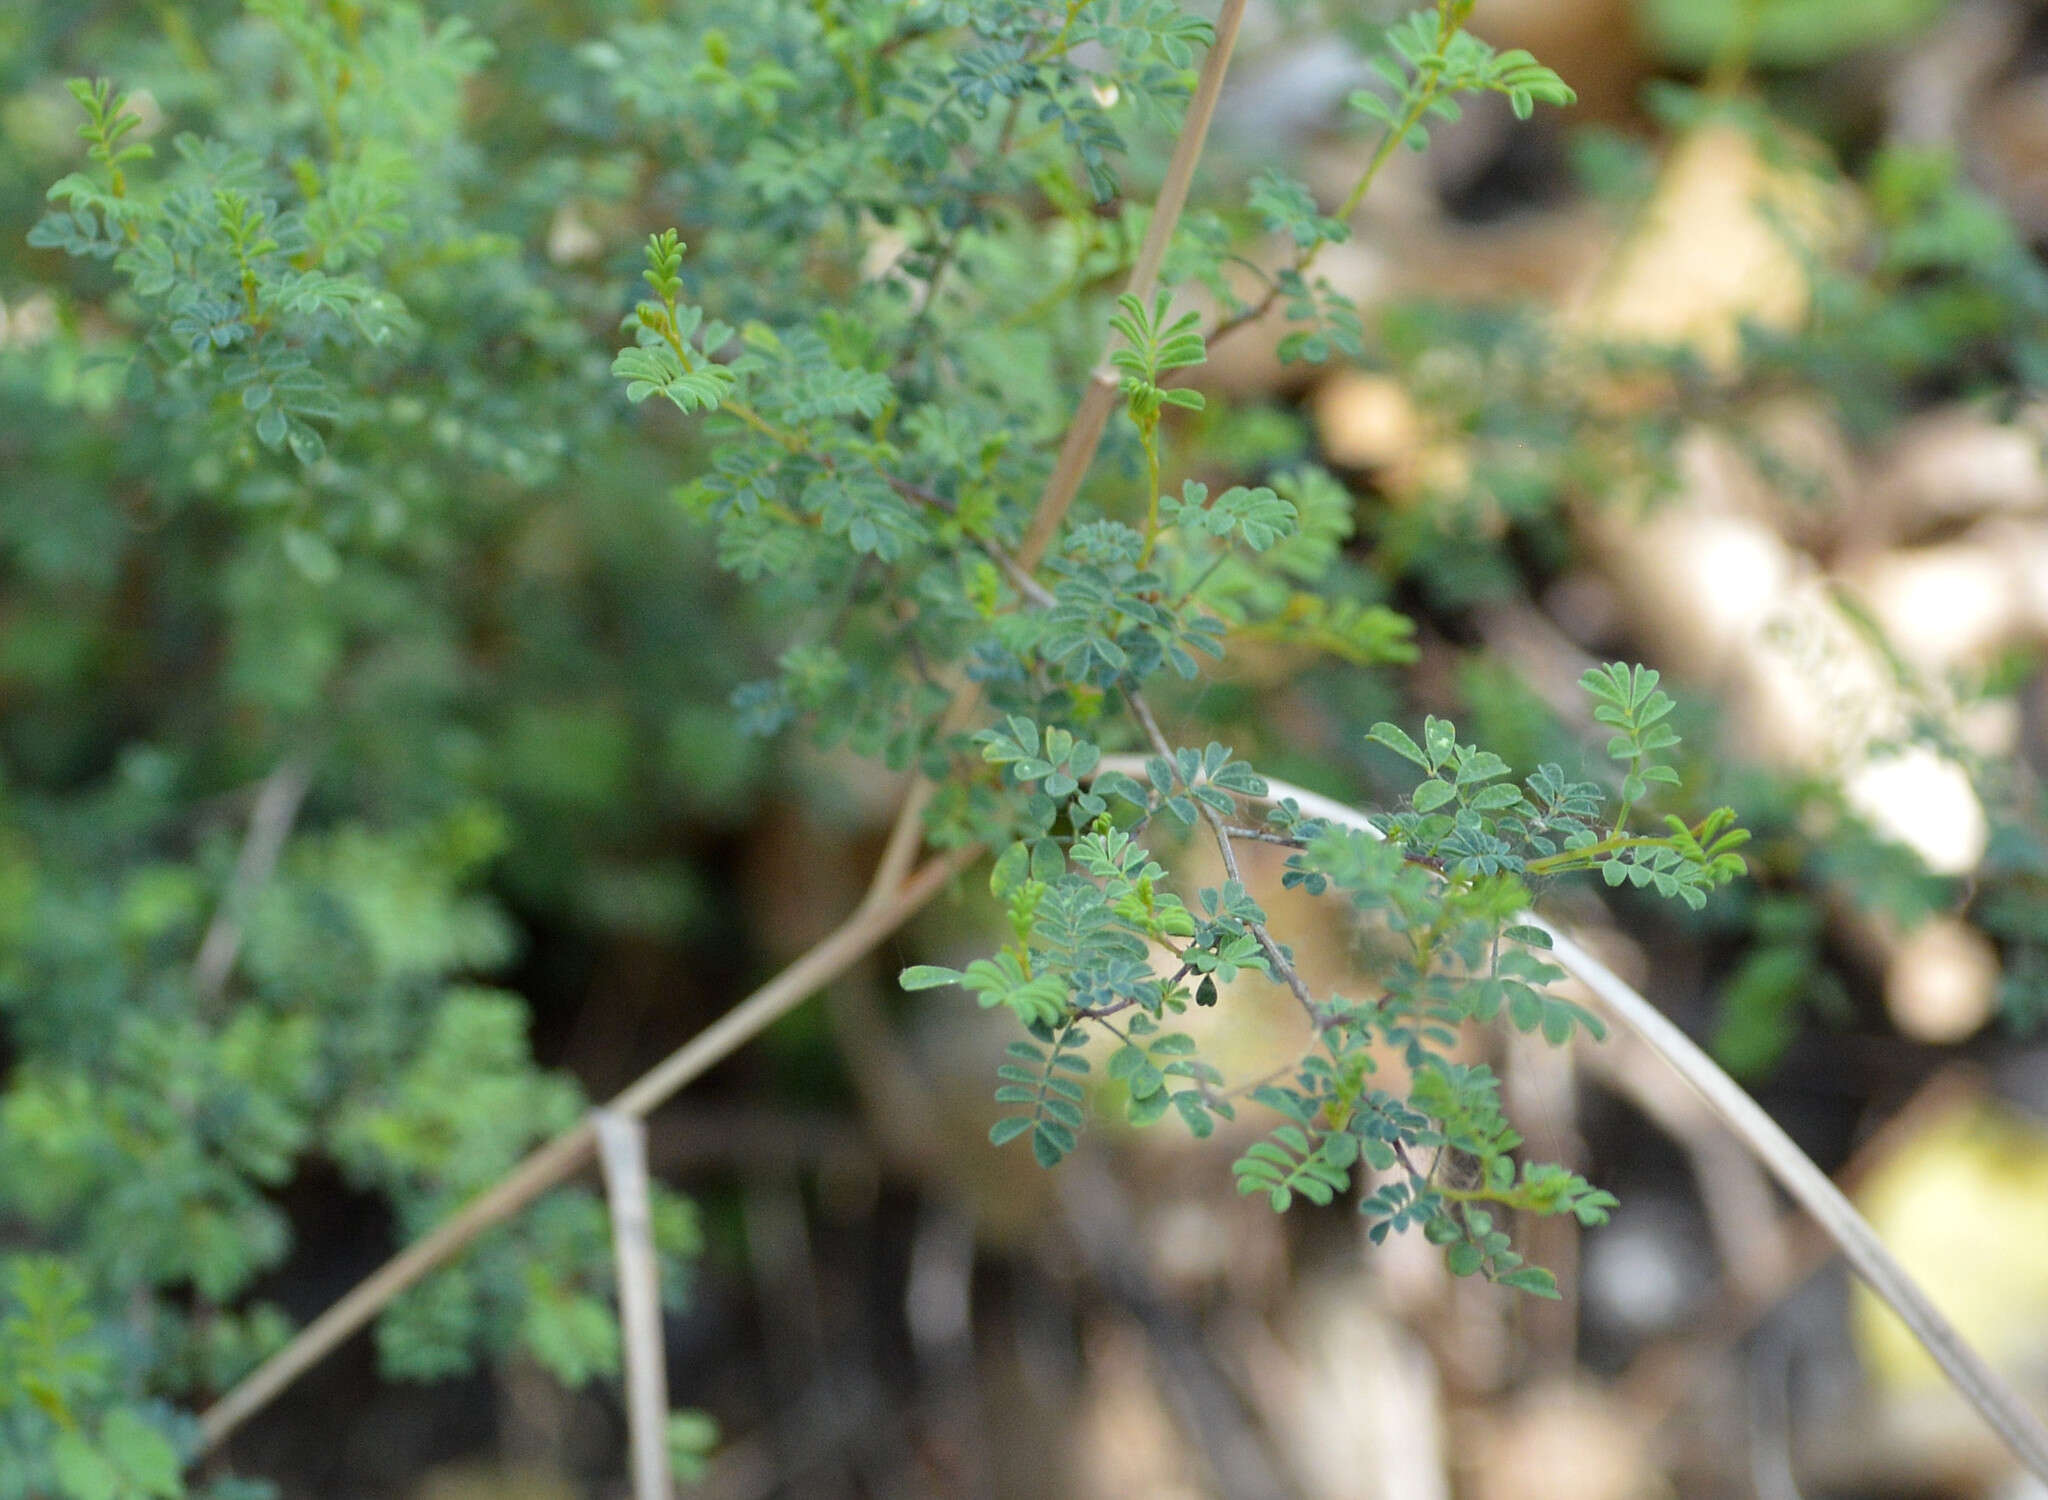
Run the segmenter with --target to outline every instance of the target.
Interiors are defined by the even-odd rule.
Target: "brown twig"
[[[1214,41],[1203,67],[1138,256],[1124,290],[1141,303],[1149,304],[1157,287],[1158,272],[1183,209],[1232,54],[1246,0],[1226,0],[1214,27]],[[1092,463],[1121,384],[1105,349],[1104,360],[1092,374],[1040,498],[1018,556],[1026,570],[1034,570],[1045,554]]]
[[[1243,17],[1246,0],[1226,0],[1214,26],[1213,43],[1204,64],[1125,291],[1147,303],[1156,290],[1159,269],[1186,202]],[[1053,469],[1041,491],[1024,538],[1006,572],[1030,579],[1046,554],[1096,454],[1119,389],[1119,377],[1108,361],[1113,342],[1092,374],[1064,436]],[[933,790],[927,778],[915,773],[890,834],[882,865],[877,868],[876,889],[886,888],[884,878],[907,868],[921,842],[921,820]],[[941,738],[963,726],[980,694],[972,684],[960,688],[939,727]]]
[[[564,1182],[589,1162],[597,1140],[589,1118],[532,1152],[500,1181],[360,1283],[200,1416],[201,1449],[211,1450],[348,1337],[363,1327],[398,1295],[552,1187]],[[982,854],[978,845],[934,857],[894,891],[870,897],[835,931],[612,1100],[610,1109],[640,1118],[861,959],[936,895],[953,877]]]

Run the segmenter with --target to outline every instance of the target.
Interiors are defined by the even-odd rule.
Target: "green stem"
[[[1433,81],[1416,99],[1399,123],[1385,135],[1356,185],[1339,207],[1335,217],[1347,221],[1362,203],[1380,172],[1409,133],[1419,122],[1439,91]],[[1307,263],[1328,242],[1319,238],[1298,265],[1297,271],[1306,271]]]
[[[719,409],[737,418],[752,429],[776,442],[792,453],[805,452],[809,446],[803,438],[776,426],[746,403],[727,398],[719,403]],[[658,330],[675,353],[686,371],[695,371],[697,358],[676,331],[674,302],[663,298],[667,315]]]
[[[1190,602],[1198,592],[1230,558],[1231,554],[1226,548],[1217,555],[1211,562],[1183,592],[1176,601],[1174,606],[1177,610]],[[1263,832],[1255,831],[1255,836],[1264,837]]]
[[[1059,29],[1040,51],[1027,59],[1029,65],[1038,65],[1064,54],[1068,35],[1076,19],[1087,7],[1091,0],[1069,0],[1062,23]]]
[[[1366,197],[1377,178],[1398,147],[1418,123],[1440,90],[1433,79],[1398,122],[1386,132],[1361,176],[1332,217],[1347,223]],[[1218,323],[1206,340],[1211,350],[1222,338],[1263,317],[1279,300],[1284,278],[1276,278],[1264,297],[1256,304]],[[1298,254],[1290,270],[1297,277],[1305,276],[1320,253],[1331,241],[1321,234]]]
[[[1148,498],[1144,539],[1139,560],[1140,568],[1148,566],[1152,557],[1159,530],[1160,464],[1157,440],[1158,417],[1155,413],[1150,420],[1140,424],[1140,435],[1146,459]]]
[[[1660,837],[1622,836],[1618,830],[1597,843],[1530,860],[1525,867],[1525,874],[1539,877],[1584,868],[1591,868],[1607,856],[1629,848],[1665,845],[1668,841]]]
[[[1736,94],[1748,74],[1762,20],[1763,0],[1738,0],[1723,45],[1712,61],[1702,89],[1709,98],[1727,100]]]
[[[1457,1189],[1432,1182],[1431,1189],[1439,1196],[1450,1202],[1461,1204],[1493,1204],[1505,1209],[1527,1212],[1541,1212],[1526,1194],[1500,1194],[1484,1189]]]
[[[1633,809],[1635,798],[1625,796],[1621,804],[1609,837],[1618,838],[1623,834]],[[1639,747],[1628,763],[1628,772],[1623,784],[1625,790],[1630,780],[1635,778],[1641,770],[1643,759],[1642,752]]]

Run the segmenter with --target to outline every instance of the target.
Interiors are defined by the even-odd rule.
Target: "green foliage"
[[[1356,90],[1348,97],[1351,108],[1388,128],[1388,139],[1421,150],[1427,146],[1426,120],[1432,117],[1455,121],[1461,116],[1457,95],[1494,92],[1507,98],[1517,119],[1528,120],[1538,102],[1561,107],[1575,102],[1576,95],[1557,74],[1520,49],[1501,52],[1462,28],[1473,7],[1473,0],[1444,0],[1433,12],[1417,11],[1385,31],[1385,50],[1372,60],[1390,88],[1391,98],[1372,90]]]
[[[1604,842],[1590,814],[1602,801],[1548,767],[1527,793],[1502,781],[1508,767],[1432,720],[1422,748],[1400,738],[1428,775],[1375,852],[1295,819],[1271,835],[1298,848],[1290,880],[1348,891],[1361,908],[1384,909],[1418,947],[1386,975],[1387,995],[1372,1007],[1310,997],[1238,877],[1181,901],[1144,832],[1209,822],[1226,849],[1266,783],[1220,745],[1176,748],[1159,737],[1138,694],[1161,671],[1192,679],[1232,628],[1291,627],[1295,640],[1339,641],[1356,657],[1399,655],[1405,633],[1357,608],[1296,602],[1331,554],[1287,550],[1304,535],[1303,511],[1270,486],[1184,483],[1162,495],[1166,412],[1202,413],[1205,401],[1170,378],[1206,359],[1198,316],[1173,313],[1170,295],[1122,296],[1103,318],[1143,473],[1141,528],[1100,513],[1071,521],[1040,584],[1007,555],[1023,534],[1034,475],[1002,467],[1030,446],[1014,403],[1015,376],[986,387],[945,278],[975,236],[997,236],[965,206],[925,229],[908,298],[864,297],[864,322],[802,312],[803,300],[711,307],[747,327],[739,354],[712,366],[731,332],[689,343],[705,313],[676,301],[687,264],[675,232],[655,236],[634,343],[614,367],[634,401],[661,390],[685,411],[717,409],[711,470],[691,498],[720,528],[723,560],[756,583],[799,579],[842,598],[832,648],[801,642],[784,655],[784,677],[748,697],[762,727],[886,711],[892,730],[867,742],[898,765],[912,753],[949,788],[934,801],[935,834],[989,841],[1001,850],[990,879],[1011,939],[963,969],[918,964],[902,975],[909,989],[959,985],[1024,1027],[999,1078],[997,1144],[1028,1134],[1042,1163],[1068,1155],[1086,1118],[1083,1047],[1097,1035],[1115,1042],[1102,1073],[1132,1124],[1149,1125],[1173,1108],[1199,1134],[1232,1109],[1219,1074],[1167,1020],[1251,973],[1286,980],[1304,1002],[1315,1039],[1295,1124],[1240,1164],[1278,1205],[1335,1196],[1359,1154],[1353,1118],[1388,1122],[1367,1154],[1387,1168],[1412,1146],[1464,1150],[1483,1136],[1498,1160],[1507,1134],[1482,1078],[1433,1066],[1420,1076],[1458,1082],[1437,1104],[1362,1099],[1375,1045],[1439,1059],[1457,1021],[1505,1012],[1514,1023],[1560,1040],[1587,1017],[1542,992],[1558,971],[1504,935],[1528,895],[1515,878],[1615,866],[1692,899],[1735,870],[1723,814],[1655,836],[1625,832],[1629,806],[1676,778],[1646,758],[1674,743],[1648,677],[1624,678],[1625,802]],[[913,46],[893,87],[946,142],[999,181],[1022,99],[1032,95],[1100,199],[1116,142],[1040,70],[1072,42],[1078,8],[1047,38],[1022,7],[959,12],[983,39],[946,68],[924,71]],[[1457,94],[1498,91],[1521,113],[1571,93],[1524,53],[1498,54],[1463,31],[1464,7],[1450,4],[1390,32],[1398,106],[1377,112],[1393,143],[1421,143],[1420,120],[1455,117]],[[1307,263],[1349,213],[1325,221],[1299,189],[1271,175],[1255,186],[1253,212],[1302,251],[1274,292],[1327,349]],[[834,206],[892,217],[901,205],[848,166],[844,122],[811,154],[789,151],[742,181],[779,210],[820,202],[798,161],[840,162]],[[1141,5],[1089,16],[1106,54],[1156,86],[1150,60],[1181,67],[1188,31],[1154,25],[1171,8]],[[906,664],[963,663],[994,719],[961,735],[937,729],[940,705],[898,677]],[[1487,1219],[1468,1205],[1454,1265],[1535,1285]],[[1145,778],[1095,771],[1102,749],[1138,727],[1149,739]],[[976,451],[924,442],[968,413],[1012,436]],[[894,117],[886,130],[910,179],[940,161]],[[1216,580],[1234,619],[1203,609],[1202,591]],[[705,60],[740,74],[723,32]],[[1551,1212],[1594,1200],[1544,1187]],[[716,367],[721,390],[677,386]],[[1428,1203],[1434,1177],[1411,1173],[1409,1191]],[[722,255],[714,247],[696,279],[714,284]],[[855,115],[876,113],[873,91],[855,88]]]
[[[66,1500],[174,1500],[185,1495],[181,1428],[174,1437],[161,1407],[145,1401],[122,1367],[120,1344],[99,1327],[89,1308],[89,1287],[74,1269],[53,1258],[17,1254],[0,1262],[0,1432],[6,1433],[8,1464],[0,1473],[0,1496],[56,1495]]]
[[[1247,488],[1239,485],[1211,498],[1207,486],[1189,479],[1180,497],[1162,497],[1161,518],[1163,525],[1181,527],[1189,533],[1227,539],[1235,536],[1254,552],[1263,552],[1297,533],[1297,514],[1294,507],[1268,487]]]
[[[146,146],[120,144],[136,126],[135,103],[103,80],[72,85],[89,118],[82,128],[96,172],[68,174],[49,189],[54,208],[31,230],[30,243],[113,261],[143,313],[136,334],[150,356],[137,373],[161,378],[193,408],[223,422],[236,412],[263,445],[311,464],[327,451],[323,430],[344,417],[341,392],[373,370],[391,368],[416,326],[375,262],[421,235],[395,207],[408,188],[424,185],[408,148],[452,119],[460,83],[491,51],[458,20],[428,31],[416,13],[394,10],[360,39],[366,65],[351,89],[348,74],[320,79],[337,129],[355,128],[346,152],[338,141],[326,174],[308,160],[293,173],[256,152],[181,134],[175,164],[145,184],[131,183],[122,166],[154,154]],[[345,51],[338,21],[326,12],[280,3],[274,14],[309,69],[332,68]]]
[[[1201,1060],[1196,1040],[1166,1024],[1249,972],[1289,982],[1306,1008],[1312,1044],[1287,1084],[1257,1084],[1250,1097],[1285,1117],[1233,1165],[1240,1193],[1263,1193],[1277,1212],[1301,1198],[1322,1206],[1350,1190],[1361,1160],[1383,1180],[1360,1199],[1377,1239],[1392,1229],[1419,1226],[1455,1271],[1554,1296],[1548,1275],[1524,1263],[1483,1205],[1602,1222],[1614,1199],[1559,1166],[1515,1158],[1520,1138],[1502,1116],[1494,1075],[1451,1059],[1463,1025],[1498,1020],[1563,1045],[1581,1028],[1602,1036],[1597,1018],[1548,989],[1564,972],[1544,958],[1550,937],[1522,920],[1533,882],[1591,869],[1697,905],[1743,871],[1740,831],[1725,808],[1692,825],[1669,816],[1662,834],[1630,829],[1630,802],[1678,779],[1647,759],[1679,744],[1655,672],[1618,663],[1585,676],[1595,718],[1620,730],[1609,750],[1626,767],[1621,808],[1610,819],[1608,794],[1547,764],[1517,787],[1503,758],[1459,740],[1451,722],[1429,717],[1419,740],[1388,721],[1368,737],[1422,774],[1403,809],[1381,819],[1382,836],[1327,825],[1283,801],[1251,827],[1248,804],[1268,798],[1267,783],[1220,745],[1162,753],[1146,761],[1146,780],[1106,772],[1085,792],[1068,776],[1062,800],[1051,795],[1053,769],[1076,750],[1024,718],[983,735],[985,756],[1019,782],[1038,783],[1074,832],[1064,853],[1055,837],[1016,843],[996,862],[995,893],[1008,902],[1013,944],[963,971],[919,965],[901,975],[906,989],[961,984],[988,1006],[1009,1005],[1034,1039],[1012,1043],[996,1100],[1026,1108],[993,1127],[998,1145],[1030,1132],[1039,1161],[1050,1166],[1071,1152],[1087,1115],[1088,1044],[1103,1042],[1106,1079],[1124,1087],[1126,1121],[1149,1126],[1174,1107],[1199,1138],[1236,1112],[1221,1071]],[[1185,904],[1161,888],[1168,872],[1141,837],[1160,818],[1169,829],[1209,821],[1227,858],[1234,838],[1264,838],[1291,846],[1285,883],[1343,897],[1387,943],[1366,968],[1378,993],[1368,1001],[1311,995],[1265,926],[1266,914],[1235,878]],[[1413,1079],[1405,1097],[1373,1085],[1382,1057],[1399,1057]],[[1177,961],[1165,972],[1150,955],[1163,946]],[[1108,797],[1132,814],[1113,818]]]
[[[1572,94],[1547,67],[1469,35],[1454,0],[1386,28],[1383,86],[1352,100],[1375,144],[1349,195],[1333,206],[1284,170],[1198,194],[1166,250],[1166,286],[1117,291],[1147,226],[1209,24],[1173,0],[487,7],[471,25],[397,0],[167,8],[7,31],[9,77],[53,80],[83,65],[120,76],[9,97],[0,196],[31,231],[0,260],[0,294],[47,293],[60,310],[33,341],[0,323],[0,433],[26,481],[0,493],[0,1497],[178,1494],[177,1462],[193,1455],[189,1414],[289,1336],[254,1293],[294,1252],[282,1194],[313,1162],[334,1162],[413,1236],[496,1177],[585,1102],[534,1063],[523,999],[500,987],[528,929],[677,942],[716,909],[716,880],[676,829],[744,827],[782,736],[934,780],[925,837],[995,850],[989,884],[1005,934],[960,967],[914,966],[906,988],[963,987],[1017,1033],[997,1077],[997,1145],[1028,1137],[1051,1166],[1074,1150],[1093,1116],[1201,1135],[1250,1103],[1278,1122],[1242,1145],[1240,1188],[1282,1207],[1352,1195],[1377,1239],[1408,1227],[1442,1247],[1457,1273],[1554,1290],[1507,1236],[1509,1213],[1600,1220],[1612,1200],[1563,1168],[1527,1159],[1466,1029],[1497,1021],[1560,1044],[1598,1022],[1556,993],[1542,930],[1522,920],[1550,883],[1597,873],[1609,885],[1677,899],[1686,920],[1723,921],[1755,950],[1737,968],[1732,1033],[1760,1067],[1824,957],[1808,885],[1926,911],[1961,898],[1870,852],[1850,819],[1806,864],[1784,853],[1818,795],[1750,789],[1794,915],[1691,918],[1746,865],[1708,757],[1677,758],[1683,717],[1654,672],[1620,665],[1588,674],[1613,782],[1445,718],[1410,714],[1381,669],[1418,656],[1393,600],[1446,612],[1563,562],[1564,504],[1583,494],[1655,494],[1692,419],[1732,422],[1746,398],[1816,384],[1861,433],[1889,423],[1916,389],[2010,389],[2047,369],[2043,282],[2025,244],[1943,157],[1878,153],[1870,252],[1819,271],[1812,327],[1750,331],[1746,387],[1673,350],[1596,349],[1525,310],[1402,304],[1370,328],[1316,270],[1393,152],[1494,94],[1521,117]],[[604,1220],[592,1197],[553,1194],[415,1288],[381,1321],[389,1372],[431,1379],[519,1350],[578,1383],[617,1359]],[[1306,458],[1300,426],[1185,383],[1252,316],[1278,309],[1284,359],[1372,358],[1457,437],[1470,472],[1406,507],[1363,502]],[[1254,839],[1286,847],[1288,884],[1331,899],[1356,924],[1358,962],[1342,992],[1318,993],[1297,971],[1234,850]],[[2016,958],[2007,974],[2015,1016],[2048,1011],[2048,935],[2033,916],[2048,863],[2017,810],[1974,915]],[[1303,1048],[1281,1078],[1232,1083],[1180,1025],[1264,983],[1301,1004]],[[1254,763],[1383,772],[1383,838],[1274,806]],[[1077,386],[1108,344],[1123,410],[1067,511],[1041,516]],[[265,788],[291,770],[311,779],[274,869],[236,874]],[[1331,726],[1321,752],[1288,738],[1261,688],[1288,678]],[[1239,302],[1224,274],[1248,240],[1275,236],[1291,257]],[[673,1197],[657,1199],[666,1286],[698,1245],[693,1218]],[[687,1413],[671,1425],[679,1472],[701,1465],[712,1431]],[[1226,874],[1188,876],[1189,833],[1227,853]],[[815,760],[777,786],[837,806]],[[232,933],[224,976],[197,970],[209,932]],[[1602,399],[1632,381],[1670,395],[1654,409]],[[1197,281],[1220,297],[1206,323],[1179,294]]]
[[[1185,389],[1167,390],[1160,384],[1168,373],[1201,364],[1206,357],[1197,314],[1185,313],[1168,323],[1169,297],[1162,291],[1149,310],[1129,293],[1120,297],[1110,326],[1126,342],[1112,353],[1112,364],[1123,374],[1121,389],[1128,401],[1131,418],[1141,431],[1156,425],[1162,405],[1199,411],[1205,402],[1200,393]]]
[[[627,399],[637,404],[658,392],[685,413],[716,409],[737,381],[732,371],[711,358],[731,341],[734,331],[720,324],[704,325],[702,309],[676,304],[681,284],[678,273],[685,248],[672,229],[651,237],[647,247],[648,270],[643,274],[657,299],[641,303],[626,323],[639,341],[635,347],[621,351],[612,363],[612,374],[627,381]]]
[[[1607,753],[1627,768],[1622,790],[1623,802],[1631,804],[1644,798],[1650,785],[1678,785],[1679,776],[1673,767],[1651,763],[1650,756],[1678,745],[1680,736],[1664,721],[1676,703],[1657,688],[1660,674],[1639,666],[1632,669],[1619,664],[1587,672],[1580,684],[1595,699],[1594,718],[1618,731],[1608,742]]]
[[[1879,153],[1870,163],[1867,188],[1877,227],[1867,269],[1823,269],[1816,282],[1817,326],[1799,341],[1752,334],[1758,354],[1769,367],[1796,372],[1824,384],[1848,421],[1860,432],[1879,431],[1935,372],[1969,392],[1992,396],[2040,381],[2048,365],[2048,276],[2008,218],[1967,179],[1952,152],[1899,146]]]
[[[679,1411],[670,1414],[665,1431],[671,1473],[677,1481],[687,1484],[701,1480],[708,1470],[709,1455],[717,1443],[719,1434],[716,1422],[701,1411]]]
[[[0,299],[60,306],[46,334],[0,319],[1,589],[8,601],[0,725],[0,1223],[12,1253],[0,1277],[0,1496],[172,1495],[198,1446],[190,1418],[290,1337],[290,1319],[253,1290],[299,1252],[283,1204],[308,1169],[336,1162],[412,1236],[581,1109],[575,1086],[534,1065],[525,1000],[486,986],[518,955],[525,918],[596,936],[676,930],[703,910],[697,873],[647,832],[686,817],[733,817],[760,776],[760,756],[729,744],[724,701],[745,671],[745,621],[721,614],[682,517],[647,481],[657,448],[636,435],[597,355],[618,315],[609,269],[537,255],[567,182],[602,183],[601,153],[560,111],[588,92],[529,18],[493,14],[494,40],[405,4],[273,4],[81,15],[34,4],[3,29]],[[526,1347],[574,1379],[609,1369],[612,1267],[602,1208],[584,1191],[545,1201],[416,1291],[378,1330],[387,1367],[437,1375]],[[311,781],[267,877],[236,875],[265,791],[292,772]],[[692,1246],[686,1208],[663,1199],[671,1292]],[[225,978],[203,982],[194,956],[230,937]],[[57,86],[82,61],[123,81]],[[525,108],[555,98],[554,126]]]
[[[1826,62],[1855,50],[1899,41],[1926,26],[1941,10],[1940,0],[1646,0],[1641,8],[1649,40],[1677,61],[1698,66],[1724,55],[1732,46],[1745,46],[1760,62],[1774,66],[1800,66]]]
[[[1086,1038],[1068,1025],[1054,1032],[1041,1021],[1032,1032],[1044,1042],[1011,1042],[1006,1050],[1011,1060],[999,1066],[996,1103],[1028,1106],[1028,1113],[1001,1116],[989,1130],[990,1142],[998,1147],[1028,1133],[1035,1158],[1044,1166],[1054,1166],[1074,1149],[1083,1120],[1084,1089],[1075,1076],[1088,1074],[1091,1064],[1079,1051]]]
[[[1351,232],[1347,222],[1321,213],[1308,186],[1269,167],[1253,176],[1247,205],[1266,231],[1288,237],[1299,249],[1308,250],[1325,243],[1336,244],[1347,241]]]

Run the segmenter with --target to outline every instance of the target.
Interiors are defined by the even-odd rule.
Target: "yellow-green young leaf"
[[[116,1409],[107,1419],[102,1430],[102,1444],[133,1490],[154,1500],[173,1500],[184,1493],[177,1450],[167,1437],[129,1409]]]
[[[990,875],[990,893],[999,899],[1007,897],[1031,876],[1032,850],[1022,841],[1010,845],[995,862]]]
[[[1420,767],[1430,769],[1430,759],[1416,742],[1400,727],[1389,722],[1381,721],[1372,726],[1367,738],[1388,748]]]
[[[705,1412],[687,1409],[673,1412],[668,1416],[665,1432],[672,1473],[679,1482],[692,1483],[702,1478],[708,1466],[709,1456],[719,1440],[719,1429],[715,1420]]]
[[[608,1304],[588,1295],[541,1289],[530,1298],[520,1340],[540,1365],[564,1384],[575,1388],[598,1376],[612,1373],[618,1367],[619,1341],[617,1322]]]
[[[95,1446],[77,1429],[59,1433],[50,1450],[50,1458],[59,1490],[66,1500],[118,1500],[122,1486],[120,1474],[109,1456]]]
[[[1449,783],[1434,778],[1420,784],[1413,795],[1413,806],[1417,812],[1426,813],[1442,807],[1456,796],[1455,788]]]

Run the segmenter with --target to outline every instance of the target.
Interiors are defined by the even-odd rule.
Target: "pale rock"
[[[1576,308],[1573,321],[1590,333],[1611,340],[1690,345],[1715,372],[1732,377],[1738,365],[1742,322],[1789,330],[1804,321],[1810,300],[1806,257],[1828,253],[1846,239],[1847,206],[1812,173],[1766,162],[1751,134],[1729,125],[1708,125],[1682,138],[1665,164],[1657,187],[1637,223]]]
[[[1973,537],[1956,543],[1884,552],[1846,574],[1844,581],[1883,627],[1888,640],[1901,656],[1925,673],[1938,674],[1957,665],[1983,662],[2008,642],[2026,621],[2025,579],[2014,569],[2010,552]]]
[[[568,265],[587,261],[597,256],[603,248],[603,238],[588,224],[574,201],[566,201],[559,205],[550,222],[546,238],[546,252],[551,262],[557,265]]]
[[[1979,930],[1956,918],[1943,917],[1925,922],[1908,934],[1892,956],[1885,975],[1884,992],[1887,1011],[1903,1035],[1934,1045],[1960,1042],[1981,1028],[1993,1011],[2000,972],[1999,954]]]
[[[0,300],[0,348],[31,348],[47,340],[57,329],[58,320],[55,300],[46,292],[36,291],[12,305]]]
[[[1238,1318],[1228,1324],[1234,1357],[1246,1372],[1246,1390],[1287,1461],[1303,1500],[1449,1500],[1441,1375],[1427,1348],[1383,1307],[1362,1277],[1328,1276],[1303,1288],[1278,1336],[1254,1319]]]
[[[1982,857],[1990,835],[1987,818],[1966,770],[1927,746],[1915,744],[1891,754],[1871,757],[1848,774],[1844,787],[1845,801],[1881,835],[1913,849],[1935,874],[1962,875],[1974,869]]]
[[[1900,524],[1950,520],[1990,512],[2031,512],[2048,508],[2047,414],[2035,407],[2014,422],[2001,422],[1971,406],[1948,407],[1909,419],[1875,467],[1874,505],[1896,516]]]
[[[1104,1322],[1091,1329],[1086,1348],[1087,1378],[1070,1448],[1079,1500],[1203,1500],[1210,1493],[1193,1471],[1189,1444],[1175,1423],[1156,1380],[1143,1336],[1135,1323]]]
[[[1484,1421],[1475,1444],[1469,1493],[1476,1500],[1642,1500],[1671,1493],[1661,1476],[1651,1446],[1652,1434],[1623,1403],[1588,1384],[1557,1382],[1536,1386],[1520,1396],[1502,1414]]]
[[[1425,438],[1422,419],[1404,384],[1389,376],[1344,369],[1323,382],[1313,395],[1312,410],[1323,452],[1332,464],[1358,469],[1387,469],[1412,463]]]

